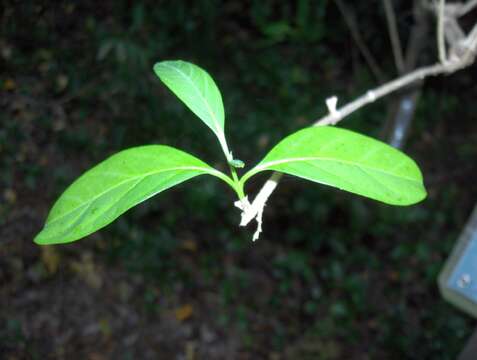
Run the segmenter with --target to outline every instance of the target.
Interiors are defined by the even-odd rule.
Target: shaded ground
[[[304,35],[283,40],[262,33],[261,22],[274,20],[248,14],[233,0],[216,15],[210,8],[204,17],[200,5],[190,8],[190,23],[184,25],[180,6],[150,12],[148,2],[139,2],[130,13],[127,2],[96,7],[86,2],[54,8],[10,5],[3,16],[10,25],[0,41],[2,58],[0,141],[0,358],[14,359],[454,359],[472,329],[472,321],[444,302],[437,292],[436,277],[477,198],[477,133],[473,112],[475,68],[448,78],[431,80],[426,87],[407,152],[421,164],[430,196],[426,202],[410,208],[391,208],[335,191],[286,178],[266,209],[264,237],[253,245],[250,241],[252,229],[237,229],[238,214],[231,206],[234,197],[219,184],[198,179],[137,208],[116,223],[84,240],[67,246],[37,247],[30,241],[39,230],[55,197],[82,171],[118,149],[141,143],[164,143],[190,150],[220,167],[220,160],[206,133],[153,78],[149,65],[158,59],[180,57],[196,59],[218,79],[230,117],[228,129],[236,148],[250,164],[279,138],[317,118],[317,103],[335,91],[351,98],[374,83],[360,70],[352,72],[351,60],[338,55],[343,52],[339,40],[346,29],[339,29],[321,46]],[[377,135],[385,107],[379,104],[347,120],[350,126]],[[21,28],[33,15],[39,18],[36,30],[27,35]],[[207,43],[224,45],[222,58],[206,51]],[[326,53],[330,65],[310,60]],[[125,44],[125,61],[114,41]],[[115,52],[100,57],[109,43]],[[216,27],[209,25],[221,16],[226,16]],[[258,180],[249,191],[253,192],[261,184]],[[137,14],[124,20],[120,14]],[[316,27],[304,33],[318,33]],[[316,84],[328,85],[316,91]],[[227,66],[216,59],[227,59]]]

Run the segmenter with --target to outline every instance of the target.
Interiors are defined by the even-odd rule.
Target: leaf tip
[[[51,243],[45,240],[42,236],[42,232],[41,232],[35,236],[33,240],[33,241],[35,244],[43,246],[44,245],[50,245]]]
[[[419,189],[418,189],[410,196],[405,199],[399,198],[397,202],[389,202],[390,205],[401,206],[410,206],[415,205],[421,202],[427,198],[427,192],[423,184]]]

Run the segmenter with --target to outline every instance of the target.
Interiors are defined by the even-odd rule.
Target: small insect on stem
[[[235,168],[243,168],[245,165],[243,161],[238,159],[233,159],[228,162],[230,166],[231,166]]]

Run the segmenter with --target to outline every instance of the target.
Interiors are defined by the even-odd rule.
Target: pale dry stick
[[[336,98],[334,97],[327,100],[328,114],[316,121],[313,126],[333,125],[340,121],[344,118],[362,107],[375,101],[380,98],[417,81],[421,81],[426,77],[452,73],[471,65],[474,61],[477,54],[477,23],[464,40],[462,45],[466,50],[461,57],[454,57],[448,60],[444,63],[440,63],[420,68],[390,82],[371,90],[339,109],[336,109]],[[268,179],[261,189],[252,203],[246,198],[234,204],[242,210],[240,226],[245,226],[254,219],[256,219],[258,226],[253,239],[257,239],[261,231],[262,219],[263,211],[267,201],[270,196],[276,188],[282,176],[281,173],[273,172],[272,176]]]
[[[444,33],[444,25],[446,20],[445,9],[445,0],[440,0],[439,5],[438,16],[437,39],[438,47],[439,59],[441,63],[445,63],[447,60],[445,40]]]
[[[446,16],[456,18],[464,16],[473,10],[477,7],[477,0],[469,0],[465,3],[447,3],[445,7]],[[427,10],[432,11],[438,11],[438,7],[436,3],[441,0],[422,0],[423,7]]]
[[[469,56],[472,54],[468,54],[472,51],[474,51],[473,55],[476,56],[475,52],[477,47],[476,43],[477,41],[477,23],[470,32],[466,39],[463,40],[464,45],[468,48],[469,52],[467,55]]]
[[[384,9],[387,21],[388,29],[394,56],[395,64],[399,74],[403,74],[405,71],[404,58],[403,56],[401,43],[398,30],[397,29],[396,18],[394,10],[390,0],[383,0]]]
[[[329,114],[316,121],[312,126],[334,125],[345,117],[349,115],[364,106],[374,102],[378,99],[387,95],[397,90],[405,87],[415,82],[420,81],[427,77],[456,71],[458,67],[456,63],[453,62],[445,64],[438,63],[433,65],[420,68],[385,84],[377,88],[368,91],[363,95],[339,109],[337,110],[337,114]]]
[[[454,17],[447,17],[445,24],[445,30],[444,32],[445,40],[448,45],[448,53],[447,57],[452,56],[454,52],[462,50],[455,45],[461,45],[463,39],[465,39],[466,35],[460,26],[456,18]]]
[[[477,8],[477,0],[469,0],[468,2],[462,5],[460,11],[458,15],[461,16],[463,16],[474,9],[476,6]]]
[[[470,33],[462,42],[463,47],[465,52],[463,56],[462,57],[462,61],[466,61],[466,62],[471,64],[475,59],[477,56],[477,23],[473,28]]]
[[[384,73],[379,66],[377,62],[363,40],[361,33],[356,22],[356,20],[342,0],[335,0],[339,10],[344,18],[345,22],[349,29],[352,37],[358,48],[365,60],[371,71],[378,81],[382,83],[385,79]]]

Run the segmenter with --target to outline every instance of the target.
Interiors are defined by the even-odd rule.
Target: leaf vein
[[[359,164],[353,162],[340,159],[320,157],[301,157],[299,158],[291,158],[272,161],[267,162],[257,166],[254,173],[264,170],[283,163],[296,162],[321,161],[336,162],[355,167],[362,168],[381,173],[389,176],[407,180],[413,182],[418,182],[418,180],[404,176],[394,174],[388,171],[383,170]]]
[[[138,176],[134,176],[126,180],[116,184],[113,186],[91,198],[83,201],[84,203],[65,213],[58,217],[51,219],[45,225],[46,228],[53,222],[57,221],[67,216],[82,206],[85,206],[89,202],[93,202],[97,199],[103,195],[115,189],[116,188],[128,183],[128,182],[132,182],[139,179],[140,180],[145,177],[158,174],[164,172],[182,170],[195,170],[199,171],[203,173],[215,174],[215,172],[210,169],[202,168],[198,167],[194,167],[178,167],[166,169],[155,171],[148,173],[142,174]]]
[[[169,68],[172,69],[181,75],[185,80],[191,84],[191,85],[196,91],[199,97],[205,105],[210,116],[211,116],[215,129],[212,130],[217,133],[223,132],[222,131],[222,130],[213,110],[211,108],[209,104],[205,98],[204,98],[196,84],[191,80],[192,74],[192,68],[193,67],[189,66],[190,72],[191,73],[187,74],[179,69],[173,66],[167,64],[163,64],[161,65]]]

